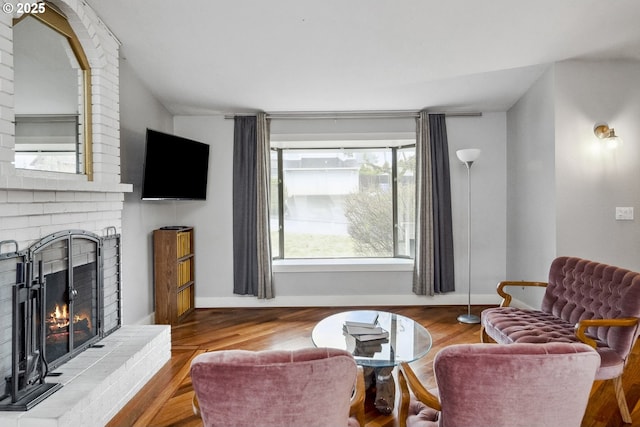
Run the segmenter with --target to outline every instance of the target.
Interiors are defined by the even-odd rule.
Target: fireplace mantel
[[[76,191],[91,192],[114,193],[127,193],[133,191],[133,184],[105,182],[87,181],[85,176],[73,175],[66,177],[59,176],[62,174],[50,173],[46,176],[31,176],[34,174],[24,174],[19,169],[15,175],[10,175],[0,176],[0,189],[13,190],[54,191]],[[38,171],[38,175],[46,174],[48,173]]]

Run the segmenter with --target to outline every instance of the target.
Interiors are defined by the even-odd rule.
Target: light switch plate
[[[616,207],[615,219],[618,220],[633,220],[634,218],[634,208],[632,207]]]

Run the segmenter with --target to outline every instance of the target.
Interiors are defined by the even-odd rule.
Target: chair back
[[[548,283],[540,310],[560,318],[573,325],[583,319],[614,319],[635,317],[640,319],[640,273],[618,267],[574,257],[557,257],[550,266]],[[605,343],[617,353],[622,360],[626,359],[640,331],[637,327],[592,327],[586,332]]]
[[[530,344],[463,344],[446,347],[437,354],[434,360],[434,368],[441,405],[441,427],[491,426],[496,427],[572,426],[579,427],[584,415],[593,381],[600,362],[600,357],[594,349],[582,343],[562,343]]]
[[[276,427],[299,426],[347,426],[349,421],[350,402],[358,368],[352,355],[346,351],[324,348],[307,348],[293,351],[273,350],[256,352],[241,350],[215,351],[199,355],[191,362],[191,378],[198,401],[204,426],[251,426]]]

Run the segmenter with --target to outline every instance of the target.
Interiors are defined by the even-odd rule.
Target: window
[[[271,146],[271,213],[272,251],[274,258],[310,258],[413,257],[414,221],[415,121],[410,131],[398,133],[342,133],[338,135],[330,133],[306,135],[277,134],[272,123]]]

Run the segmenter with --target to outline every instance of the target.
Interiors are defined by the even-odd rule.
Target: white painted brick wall
[[[108,227],[113,227],[121,234],[124,193],[132,191],[132,185],[120,183],[120,153],[118,41],[83,0],[51,0],[66,16],[81,42],[92,68],[92,113],[94,168],[93,182],[88,182],[85,176],[18,170],[13,165],[15,140],[14,85],[12,15],[0,13],[0,240],[15,240],[20,251],[49,234],[68,229],[80,229],[104,236]],[[78,363],[87,363],[78,374],[78,381],[64,380],[65,386],[51,397],[25,413],[0,412],[0,425],[31,426],[104,425],[170,357],[170,334],[168,328],[135,330],[124,328],[107,337],[104,349],[90,349],[59,368],[71,374]],[[126,350],[124,354],[113,351],[115,362],[111,363],[108,356],[101,360],[102,365],[92,369],[90,356],[102,352],[112,352],[111,344]],[[127,346],[116,337],[129,334],[136,352],[127,350]],[[10,287],[3,286],[0,290],[0,300],[5,301],[10,297]],[[14,251],[13,245],[4,245],[0,251]],[[10,314],[5,311],[0,316],[5,322]],[[86,385],[89,381],[95,382],[89,390]],[[8,337],[0,335],[0,341],[5,342]],[[72,408],[64,403],[75,402]],[[18,0],[9,0],[15,5]],[[101,377],[107,371],[109,376]]]
[[[38,239],[57,231],[74,228],[87,230],[102,236],[107,227],[114,226],[120,234],[124,193],[132,191],[131,185],[120,183],[119,80],[119,42],[86,3],[78,0],[52,0],[54,4],[65,14],[81,42],[92,68],[92,117],[93,125],[94,181],[89,183],[84,176],[70,176],[40,172],[15,170],[12,164],[14,153],[14,106],[12,23],[13,16],[5,13],[0,14],[0,240],[17,240],[20,249],[24,249]]]

